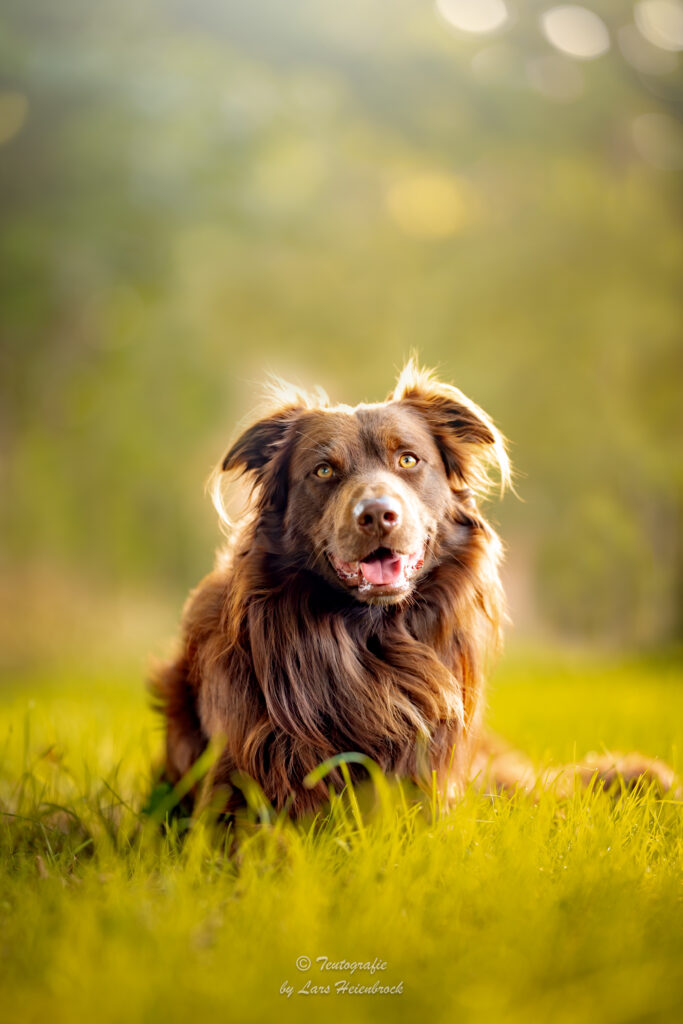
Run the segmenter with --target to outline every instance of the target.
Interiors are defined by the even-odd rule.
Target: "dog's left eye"
[[[315,476],[321,479],[329,479],[334,476],[334,472],[333,467],[326,463],[323,463],[316,467],[314,471]]]
[[[398,462],[399,466],[404,469],[409,469],[415,467],[419,460],[413,453],[404,453],[399,457]]]

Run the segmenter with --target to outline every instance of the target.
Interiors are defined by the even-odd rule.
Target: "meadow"
[[[159,0],[4,0],[0,24],[0,518],[0,1024],[154,1024],[312,1020],[532,1024],[614,1024],[683,1020],[682,820],[679,798],[654,792],[483,796],[472,789],[454,809],[381,780],[334,803],[327,819],[297,827],[277,819],[221,832],[209,814],[162,828],[163,794],[150,801],[163,735],[145,697],[143,655],[174,627],[186,591],[209,569],[220,533],[203,485],[239,427],[257,409],[269,371],[348,403],[383,400],[410,350],[486,409],[510,441],[517,490],[487,512],[509,551],[505,581],[518,644],[559,636],[573,650],[509,650],[491,682],[490,722],[498,732],[541,763],[567,763],[594,749],[640,750],[683,767],[683,652],[678,650],[683,614],[680,301],[683,37],[681,0],[393,1]],[[397,990],[359,994],[356,985]]]
[[[648,789],[608,797],[592,788],[569,796],[484,796],[473,790],[450,812],[440,810],[438,794],[421,798],[382,779],[367,790],[335,802],[327,819],[298,827],[281,820],[243,826],[238,841],[207,816],[192,824],[177,819],[166,832],[141,812],[150,794],[150,765],[159,755],[162,737],[135,668],[96,673],[72,668],[13,675],[0,688],[0,976],[2,1021],[103,1022],[315,1020],[386,1021],[605,1022],[674,1021],[683,1011],[682,817],[680,800]],[[683,661],[679,655],[650,658],[514,653],[504,658],[491,687],[490,708],[493,727],[542,762],[571,760],[590,749],[641,749],[672,761],[679,770],[683,727]]]

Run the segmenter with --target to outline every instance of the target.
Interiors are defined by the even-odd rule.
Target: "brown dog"
[[[274,807],[298,816],[318,809],[328,798],[327,785],[344,786],[338,770],[310,789],[303,780],[317,765],[336,754],[353,751],[368,755],[387,773],[430,784],[434,772],[442,793],[459,793],[478,757],[477,771],[484,765],[479,740],[486,664],[500,642],[503,596],[498,575],[501,545],[476,503],[490,489],[492,468],[503,488],[510,480],[504,440],[487,415],[456,388],[437,382],[410,362],[386,402],[345,408],[296,392],[239,436],[222,461],[222,472],[246,473],[254,487],[249,512],[213,571],[190,596],[185,611],[181,656],[158,670],[152,685],[167,717],[166,774],[172,783],[184,775],[214,737],[222,749],[212,775],[212,786],[225,790],[228,811],[240,800],[230,785],[244,773],[256,781]],[[510,769],[505,753],[498,753],[502,779]],[[351,776],[361,778],[364,769],[354,766]]]

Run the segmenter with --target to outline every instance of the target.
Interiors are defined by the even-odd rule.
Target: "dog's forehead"
[[[389,402],[370,405],[359,405],[352,411],[357,423],[360,435],[366,447],[371,448],[379,443],[384,449],[393,450],[401,446],[413,444],[418,445],[433,444],[433,438],[425,422],[418,412],[404,403],[396,402]]]
[[[322,458],[346,455],[351,458],[381,456],[402,446],[436,447],[431,433],[420,414],[401,403],[391,402],[312,411],[303,417],[296,432],[295,461],[308,462],[312,456]]]

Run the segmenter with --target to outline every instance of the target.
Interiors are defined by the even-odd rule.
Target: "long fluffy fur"
[[[443,790],[458,791],[466,776],[480,722],[487,661],[499,643],[504,599],[498,577],[500,542],[477,510],[470,493],[488,488],[490,461],[496,461],[504,484],[509,472],[502,438],[486,415],[455,389],[439,383],[410,363],[391,398],[423,409],[446,440],[444,458],[453,482],[452,518],[440,542],[435,568],[407,603],[386,607],[362,605],[331,589],[313,572],[283,555],[281,513],[286,473],[285,439],[280,428],[302,408],[316,407],[317,400],[300,394],[279,401],[259,434],[242,435],[222,462],[222,470],[238,469],[253,476],[252,510],[211,573],[190,596],[184,612],[182,655],[157,670],[151,685],[167,719],[167,772],[172,782],[185,773],[213,735],[220,737],[223,748],[212,782],[228,791],[237,771],[255,779],[275,808],[287,807],[295,817],[317,809],[328,797],[327,784],[344,784],[336,772],[310,790],[304,783],[305,776],[324,760],[342,751],[359,751],[371,757],[384,771],[424,782],[435,772]],[[469,543],[462,548],[462,529],[467,528]],[[457,409],[462,423],[448,425]],[[240,801],[234,791],[227,809]],[[266,448],[266,462],[257,457]]]

